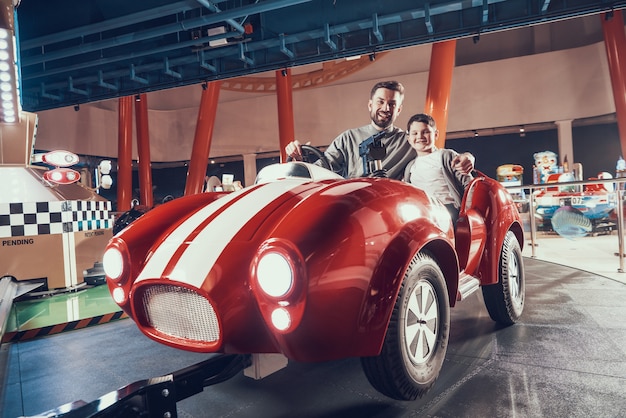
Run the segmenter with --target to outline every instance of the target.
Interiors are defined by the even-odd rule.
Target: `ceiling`
[[[22,0],[16,10],[16,28],[21,76],[22,108],[34,112],[209,81],[230,78],[449,39],[467,37],[579,16],[607,12],[625,7],[626,1],[566,0],[467,0],[429,2],[410,0],[125,0]]]

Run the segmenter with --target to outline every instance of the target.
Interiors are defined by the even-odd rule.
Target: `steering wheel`
[[[321,162],[321,166],[326,169],[332,171],[330,164],[327,159],[325,155],[321,150],[316,147],[310,145],[302,144],[301,147],[303,162],[314,163],[318,160],[322,161]],[[287,159],[287,161],[292,161],[293,159],[290,155]]]

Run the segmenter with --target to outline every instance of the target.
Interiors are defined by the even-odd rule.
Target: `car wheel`
[[[508,231],[505,237],[501,251],[499,262],[499,280],[497,284],[484,286],[482,288],[485,304],[491,318],[495,321],[504,325],[511,325],[517,322],[523,311],[525,298],[525,282],[522,253],[519,243],[513,232]]]
[[[448,344],[450,321],[450,311],[448,295],[445,279],[439,266],[431,256],[425,253],[418,253],[413,259],[406,272],[394,307],[381,352],[378,356],[361,358],[363,369],[369,381],[376,390],[389,397],[400,400],[414,400],[426,393],[434,384],[441,370]]]

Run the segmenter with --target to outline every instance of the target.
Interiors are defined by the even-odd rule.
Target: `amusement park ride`
[[[112,235],[112,221],[111,203],[97,194],[95,190],[80,183],[81,173],[69,167],[78,163],[78,158],[75,154],[64,151],[54,151],[38,155],[33,155],[36,132],[36,115],[20,112],[20,122],[9,129],[2,127],[0,181],[0,278],[9,277],[18,281],[40,281],[44,290],[57,291],[77,288],[85,282],[84,271],[101,262],[103,250]],[[54,167],[49,169],[41,164]]]
[[[519,213],[528,213],[534,216],[537,229],[548,232],[555,232],[565,237],[570,238],[609,233],[616,228],[616,210],[617,198],[613,184],[607,183],[582,185],[582,164],[574,164],[570,171],[566,158],[563,165],[559,167],[557,154],[551,151],[534,153],[533,180],[534,185],[545,185],[545,187],[535,187],[532,193],[534,207],[530,211],[530,199],[523,187],[523,167],[515,164],[500,165],[497,170],[497,178],[507,189],[518,206]],[[601,172],[594,178],[588,180],[609,179],[614,178],[609,172]],[[620,175],[619,162],[616,176]]]

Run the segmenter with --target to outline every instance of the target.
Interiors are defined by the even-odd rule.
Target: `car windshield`
[[[302,162],[294,162],[296,161],[279,164],[275,164],[265,167],[258,173],[255,184],[265,183],[288,178],[297,178],[314,180],[337,179],[344,179],[340,175],[316,165]]]

